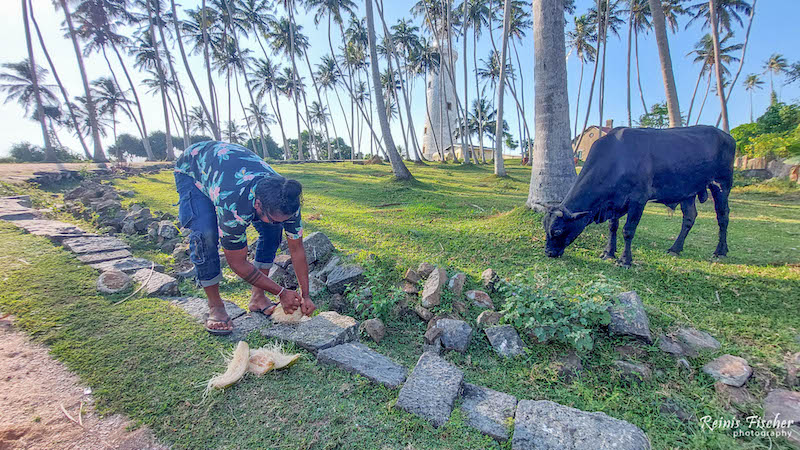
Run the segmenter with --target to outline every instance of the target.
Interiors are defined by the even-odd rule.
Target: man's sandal
[[[270,317],[274,311],[274,308],[278,306],[280,304],[278,303],[271,302],[269,305],[261,309],[251,310],[250,309],[250,313],[260,313],[268,317]],[[266,311],[270,310],[272,307],[272,312],[268,313]]]
[[[210,322],[212,323],[227,324],[233,327],[233,323],[231,319],[221,320],[209,318],[206,313],[204,320],[205,324],[205,330],[210,334],[216,336],[221,336],[230,335],[233,331],[233,329],[220,329],[210,328],[208,324]]]

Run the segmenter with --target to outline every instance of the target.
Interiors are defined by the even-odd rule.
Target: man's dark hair
[[[255,188],[255,198],[260,201],[265,211],[269,213],[280,213],[284,215],[293,215],[299,210],[302,200],[302,186],[300,182],[279,176],[269,176],[258,182]]]

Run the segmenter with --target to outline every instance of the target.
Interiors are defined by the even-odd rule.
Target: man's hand
[[[304,293],[301,299],[301,310],[304,315],[309,316],[315,311],[316,307],[309,295]]]
[[[301,306],[302,302],[302,298],[296,291],[287,289],[280,294],[279,299],[285,313],[288,314],[293,314],[297,308]]]

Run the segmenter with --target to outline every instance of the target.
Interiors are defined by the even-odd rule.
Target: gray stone
[[[724,403],[742,406],[752,403],[756,401],[755,397],[751,394],[745,386],[741,387],[736,387],[728,385],[720,381],[714,382],[714,387],[716,392]]]
[[[419,289],[417,284],[412,283],[406,280],[403,280],[400,285],[400,288],[404,293],[409,294],[417,294],[419,293]]]
[[[689,348],[684,346],[674,338],[665,335],[661,335],[658,340],[658,344],[660,349],[665,352],[678,356],[685,356],[696,357],[698,353]]]
[[[647,450],[651,448],[648,438],[642,430],[627,422],[613,418],[601,412],[586,412],[549,401],[520,400],[515,415],[515,427],[511,447],[516,450],[538,449],[555,450],[563,449],[578,450]]]
[[[422,262],[418,267],[417,272],[422,279],[426,279],[435,268],[433,265],[427,262]]]
[[[642,364],[618,360],[613,362],[622,379],[629,381],[639,382],[649,380],[652,376],[652,372],[650,368],[643,364]]]
[[[320,280],[317,276],[309,276],[309,295],[314,297],[318,295],[323,292],[326,286],[324,282]]]
[[[433,342],[429,343],[423,342],[423,353],[430,352],[435,353],[433,354],[439,355],[442,353],[442,349],[441,338],[437,337]]]
[[[484,288],[489,292],[493,292],[495,290],[496,286],[500,279],[496,272],[490,268],[481,273],[481,279],[483,283]]]
[[[346,309],[347,303],[343,295],[339,294],[332,295],[328,305],[328,309],[336,312],[341,313]]]
[[[163,220],[158,222],[157,235],[165,239],[172,239],[178,237],[179,231],[175,226],[172,221],[167,220]]]
[[[486,292],[478,290],[471,290],[466,292],[465,296],[469,300],[477,307],[482,308],[494,309],[494,305],[492,300]]]
[[[420,275],[414,270],[410,268],[405,272],[404,276],[404,280],[408,281],[410,283],[415,284],[419,283],[422,279]]]
[[[737,387],[741,387],[745,384],[752,374],[752,369],[745,359],[735,356],[729,354],[725,354],[706,364],[703,368],[703,372],[711,376],[722,383]]]
[[[233,342],[237,342],[246,338],[251,332],[262,329],[272,324],[271,320],[262,314],[258,313],[249,313],[249,312],[240,316],[233,320],[233,330],[231,334],[223,336]]]
[[[282,254],[276,256],[273,261],[273,264],[285,269],[291,264],[291,256],[288,254]]]
[[[372,338],[374,342],[378,343],[385,337],[386,333],[386,328],[382,321],[378,318],[373,318],[364,321],[361,326],[364,331]]]
[[[203,323],[207,314],[209,313],[208,300],[195,297],[165,297],[164,299],[184,310],[198,322]],[[224,300],[223,302],[226,312],[232,321],[246,314],[246,311],[230,301]]]
[[[296,285],[297,282],[296,277],[290,276],[287,270],[277,265],[273,264],[270,268],[268,273],[268,277],[273,281],[279,285],[284,287],[291,288]]]
[[[436,321],[435,326],[443,330],[441,338],[443,347],[448,350],[453,350],[461,352],[465,352],[470,342],[473,330],[467,323],[461,320],[447,319],[440,319]]]
[[[501,313],[491,310],[485,310],[479,314],[476,320],[478,327],[486,327],[491,326],[498,325],[502,317]]]
[[[398,389],[406,379],[407,369],[383,355],[372,350],[363,344],[350,342],[318,351],[317,358],[320,363],[334,365],[348,372],[358,374],[372,381],[383,385],[391,389]]]
[[[68,223],[58,221],[42,219],[35,219],[31,220],[21,220],[15,221],[15,225],[24,229],[31,234],[38,236],[42,236],[47,238],[54,242],[59,243],[66,239],[84,236],[93,236],[95,235],[85,233],[81,228]]]
[[[420,319],[426,322],[428,322],[433,318],[433,314],[429,309],[425,308],[420,305],[416,305],[414,308],[414,311]]]
[[[319,314],[310,320],[296,324],[277,324],[260,332],[265,336],[292,343],[314,353],[318,351],[348,342],[358,340],[358,324],[356,320],[350,317],[341,315],[335,312],[329,311]]]
[[[673,399],[667,399],[660,405],[659,409],[660,413],[666,416],[673,416],[677,418],[683,422],[687,422],[691,421],[694,417],[692,413],[686,410],[677,400]]]
[[[447,280],[446,272],[443,268],[437,267],[429,275],[424,285],[421,297],[421,305],[426,308],[431,308],[437,306],[441,301],[441,296],[442,288]]]
[[[303,245],[306,253],[306,257],[308,264],[312,264],[318,261],[327,259],[335,249],[329,238],[323,232],[313,232],[303,238]]]
[[[114,294],[122,292],[128,289],[132,286],[133,282],[132,278],[128,275],[120,271],[114,270],[102,273],[98,278],[97,283],[97,290],[102,293],[110,294]]]
[[[611,317],[611,321],[609,325],[609,330],[612,334],[624,336],[630,336],[644,341],[649,344],[653,343],[650,331],[648,317],[641,299],[635,291],[623,292],[618,297],[618,301],[609,307],[609,312]]]
[[[513,420],[517,403],[516,397],[484,387],[464,382],[461,409],[466,417],[466,423],[482,433],[500,441],[507,441],[509,436],[509,428]]]
[[[465,283],[466,283],[466,276],[463,272],[459,272],[452,276],[448,281],[447,286],[448,290],[452,292],[454,299],[459,299],[462,295]]]
[[[692,328],[681,328],[673,335],[677,340],[685,346],[697,352],[709,350],[717,350],[721,348],[721,344],[713,337],[708,333]]]
[[[515,328],[510,325],[504,325],[502,326],[495,326],[486,328],[485,332],[492,346],[497,353],[505,357],[514,357],[524,353],[524,344],[520,338]]]
[[[159,295],[174,296],[179,295],[178,284],[176,279],[166,274],[154,271],[147,269],[141,269],[137,271],[132,275],[133,279],[144,286],[143,290],[149,295]]]
[[[118,250],[124,249],[129,250],[130,248],[126,243],[117,238],[105,236],[98,236],[94,237],[80,237],[65,239],[63,242],[64,247],[76,254],[80,254]]]
[[[348,285],[358,284],[364,280],[364,271],[360,266],[354,265],[345,265],[343,266],[338,266],[327,276],[327,287],[330,292],[342,294],[344,293]]]
[[[443,332],[443,328],[434,327],[430,327],[425,333],[423,337],[424,344],[432,345],[438,340],[440,339]]]
[[[121,229],[121,233],[128,235],[132,235],[136,234],[136,230],[134,226],[134,222],[132,221],[123,221]]]
[[[788,387],[800,386],[800,380],[797,375],[800,374],[800,352],[799,352],[792,355],[788,355],[785,357],[784,364],[786,372],[785,382]]]
[[[128,258],[132,256],[131,251],[124,249],[122,250],[115,250],[106,252],[90,253],[77,255],[77,259],[83,263],[87,264],[91,264]]]
[[[333,272],[339,264],[341,260],[340,256],[333,255],[329,260],[323,268],[319,270],[318,275],[322,281],[327,281],[328,278],[331,272]]]
[[[129,257],[129,258],[120,259],[90,264],[91,267],[100,271],[119,270],[126,273],[131,274],[142,269],[153,269],[160,272],[164,270],[164,266],[142,258]]]
[[[777,430],[792,432],[788,439],[796,444],[800,444],[800,392],[792,391],[781,389],[776,389],[769,392],[764,401],[764,420],[776,421],[784,421],[783,424],[793,421],[793,425],[786,427],[780,427],[774,429]]]
[[[400,391],[396,405],[399,409],[426,419],[435,427],[439,427],[445,424],[448,420],[461,389],[463,374],[460,370],[432,352],[425,352],[419,359],[415,367]]]
[[[466,304],[464,302],[456,300],[457,301],[453,301],[453,309],[459,314],[465,317],[468,312],[468,308]]]

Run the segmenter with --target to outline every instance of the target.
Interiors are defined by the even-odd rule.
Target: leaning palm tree
[[[213,130],[211,128],[209,119],[205,111],[201,107],[197,106],[193,106],[189,112],[189,116],[190,134],[201,133],[208,131],[213,134]]]
[[[0,73],[0,90],[6,93],[5,103],[16,101],[24,108],[26,116],[32,117],[41,123],[44,141],[50,152],[53,153],[45,120],[44,107],[53,104],[57,104],[57,100],[51,89],[55,87],[44,83],[49,71],[39,66],[34,67],[28,58],[16,63],[6,63],[1,66],[7,71]],[[54,154],[50,154],[50,160],[54,160]],[[34,111],[33,115],[30,115],[32,106]]]
[[[596,17],[595,21],[598,25],[598,57],[602,62],[600,72],[600,80],[598,92],[599,115],[600,135],[602,135],[602,128],[604,108],[605,92],[605,68],[607,49],[607,43],[609,32],[619,38],[619,31],[624,21],[620,19],[621,11],[620,6],[621,0],[598,0],[596,8],[590,9],[589,15]],[[602,46],[602,54],[600,52],[601,44]]]
[[[162,54],[157,47],[152,25],[148,25],[141,33],[136,41],[135,45],[130,48],[130,51],[134,57],[134,67],[139,69],[147,71],[151,70],[155,72],[160,94],[165,124],[165,135],[166,155],[168,160],[173,151],[173,146],[167,96],[167,82],[165,78],[162,61]]]
[[[666,101],[669,113],[670,123],[670,127],[676,127],[681,126],[682,122],[674,75],[672,68],[672,64],[666,27],[666,20],[663,8],[660,0],[649,0],[653,27],[656,39],[662,71],[662,75],[664,82]]]
[[[651,27],[650,20],[650,10],[647,0],[629,0],[628,9],[629,18],[628,23],[627,66],[627,74],[626,78],[627,86],[627,103],[628,125],[629,127],[633,125],[632,119],[631,102],[631,57],[633,40],[635,35],[637,78],[639,87],[641,102],[646,113],[647,107],[643,97],[643,92],[641,88],[641,84],[638,67],[638,35],[645,32]]]
[[[269,58],[259,58],[253,65],[254,69],[251,75],[252,80],[250,88],[256,90],[256,97],[260,102],[266,97],[269,101],[280,128],[284,151],[284,159],[289,160],[289,146],[284,127],[283,119],[280,110],[278,95],[279,91],[279,73],[282,71],[280,65],[274,64]]]
[[[764,63],[763,68],[764,69],[763,73],[766,74],[768,73],[770,77],[770,90],[774,97],[775,95],[776,97],[774,88],[773,77],[775,75],[779,75],[785,72],[788,66],[788,62],[783,55],[777,53],[773,53],[768,60]]]
[[[367,0],[365,4],[367,24],[369,53],[370,55],[373,90],[377,108],[377,112],[383,138],[384,145],[390,161],[395,178],[399,180],[411,180],[413,177],[401,158],[396,148],[392,137],[386,112],[386,108],[383,97],[381,94],[380,73],[378,63],[377,46],[375,28],[372,7],[372,0]]]
[[[715,64],[715,71],[717,83],[717,94],[719,98],[721,106],[722,130],[727,133],[730,131],[729,124],[727,106],[725,95],[720,57],[720,41],[718,32],[719,28],[717,18],[717,10],[715,0],[709,0],[709,7],[712,35],[713,49]]]
[[[689,123],[692,116],[693,107],[699,84],[704,76],[709,75],[706,88],[706,93],[700,108],[701,114],[704,106],[706,97],[710,91],[712,78],[710,75],[715,66],[716,57],[714,50],[713,38],[710,34],[706,34],[699,42],[695,44],[695,49],[686,55],[688,56],[695,55],[693,62],[702,64],[691,100],[687,117],[686,122]],[[719,60],[721,61],[722,76],[728,77],[729,72],[726,66],[732,62],[738,62],[739,58],[731,54],[740,49],[743,44],[729,44],[728,41],[733,38],[733,34],[727,34],[720,42]],[[697,121],[699,121],[700,113],[698,115]]]
[[[597,41],[596,34],[596,24],[589,19],[587,15],[583,15],[574,17],[574,29],[567,33],[567,44],[576,55],[580,63],[581,70],[580,75],[575,110],[574,136],[577,136],[578,118],[585,63],[590,63],[595,61],[596,55],[596,50],[592,43]]]
[[[108,161],[103,150],[101,141],[96,108],[90,92],[91,91],[85,66],[77,34],[72,21],[72,15],[67,0],[58,0],[58,5],[63,11],[69,34],[75,52],[79,70],[84,89],[84,93],[86,118],[88,122],[91,133],[94,150],[93,155],[93,161],[98,162],[106,162]]]
[[[119,90],[116,82],[112,79],[108,77],[102,77],[92,81],[92,90],[98,109],[98,113],[102,116],[107,116],[110,120],[114,140],[115,144],[117,140],[116,124],[117,126],[117,114],[120,111],[130,119],[133,117],[131,112],[125,107],[132,102],[126,98],[124,91]]]
[[[576,174],[570,142],[570,136],[564,30],[565,24],[563,3],[538,0],[533,2],[533,20],[535,100],[535,137],[530,186],[526,206],[540,211],[561,202],[576,179]]]
[[[494,136],[495,145],[494,160],[494,174],[497,176],[506,176],[503,158],[503,133],[504,95],[506,84],[507,70],[506,66],[508,43],[510,31],[511,11],[511,0],[505,0],[504,5],[503,35],[500,54],[500,58],[498,62],[500,69],[499,79],[496,96],[497,100],[498,119]]]
[[[40,124],[43,138],[45,153],[44,161],[56,161],[55,153],[53,150],[48,132],[43,104],[39,87],[39,77],[37,73],[37,69],[41,69],[36,65],[33,49],[33,44],[28,15],[28,4],[27,0],[21,0],[22,4],[22,11],[28,56],[28,66],[30,73],[30,79],[36,105],[36,111],[35,115]]]
[[[750,122],[753,123],[754,122],[753,113],[753,91],[757,89],[762,89],[762,87],[765,83],[761,80],[757,74],[750,74],[745,78],[744,82],[745,90],[749,92],[750,98]]]

